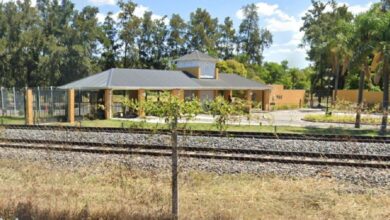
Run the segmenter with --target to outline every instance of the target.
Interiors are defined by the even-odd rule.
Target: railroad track
[[[341,154],[313,152],[279,151],[243,149],[220,148],[200,147],[179,147],[179,156],[183,158],[215,159],[222,160],[269,162],[295,164],[322,165],[329,166],[369,167],[371,168],[390,169],[390,155],[376,155],[354,154]],[[59,151],[106,154],[137,155],[141,155],[167,157],[171,155],[171,147],[163,145],[140,145],[118,144],[108,144],[85,142],[69,142],[32,140],[28,141],[16,139],[0,139],[0,148],[11,148],[41,150]]]
[[[281,133],[261,132],[234,132],[230,131],[221,133],[217,131],[211,131],[189,130],[191,131],[178,130],[179,135],[197,136],[218,137],[250,138],[259,139],[270,139],[293,140],[306,140],[348,142],[371,143],[390,143],[390,137],[382,136],[356,136],[336,135],[300,134]],[[66,126],[37,125],[3,125],[2,127],[5,129],[39,130],[53,130],[57,131],[80,132],[94,132],[117,133],[158,134],[170,134],[170,130],[162,130],[125,128],[96,127],[88,127]]]

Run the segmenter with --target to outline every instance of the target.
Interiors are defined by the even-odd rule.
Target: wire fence
[[[388,185],[390,179],[389,167],[390,155],[389,140],[372,138],[362,139],[351,137],[324,137],[315,139],[313,135],[289,136],[281,134],[257,136],[249,133],[232,133],[180,131],[178,138],[178,150],[179,216],[184,219],[252,219],[264,214],[263,209],[274,208],[276,213],[281,213],[287,207],[304,207],[293,214],[281,216],[286,218],[305,215],[322,207],[306,205],[317,200],[331,206],[334,200],[323,200],[324,194],[317,195],[314,190],[329,190],[329,185],[319,188],[321,178],[341,178],[342,180],[384,186]],[[0,128],[0,164],[11,166],[15,175],[21,175],[21,179],[14,179],[13,183],[19,186],[25,183],[26,191],[12,190],[14,201],[22,201],[15,209],[18,214],[29,211],[40,219],[59,218],[63,215],[76,218],[81,216],[86,218],[131,219],[170,218],[171,203],[171,166],[172,162],[171,133],[167,130],[145,130],[133,127],[114,128],[89,128],[38,126],[26,127],[11,125]],[[293,186],[288,189],[283,189],[283,184],[296,184],[297,178],[317,178],[312,185]],[[282,190],[287,201],[298,195],[294,201],[299,204],[280,203],[274,207]],[[313,196],[307,198],[306,189],[314,185]],[[26,201],[27,197],[31,199],[30,207]],[[284,181],[290,175],[293,180]],[[28,170],[20,168],[22,166],[28,166]],[[284,177],[279,179],[268,175]],[[18,167],[9,163],[19,163]],[[276,217],[268,213],[267,217]]]
[[[14,117],[24,117],[25,113],[25,89],[9,88],[0,87],[0,98],[1,108],[0,110],[1,116]]]

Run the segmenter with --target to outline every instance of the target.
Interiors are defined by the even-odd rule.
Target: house
[[[124,97],[135,99],[141,101],[145,99],[147,91],[169,91],[182,99],[197,97],[202,101],[214,99],[216,96],[221,95],[230,100],[236,94],[240,94],[249,101],[254,101],[259,102],[264,110],[268,110],[270,101],[269,98],[272,87],[243,77],[236,74],[232,74],[220,73],[216,67],[217,59],[198,51],[195,51],[175,60],[177,68],[176,70],[133,69],[125,69],[115,68],[104,71],[62,86],[59,88],[78,91],[99,91],[103,99],[105,115],[107,119],[117,115],[117,109],[122,109],[116,107],[119,103],[113,98],[118,94]],[[143,116],[144,112],[138,112],[138,116]]]

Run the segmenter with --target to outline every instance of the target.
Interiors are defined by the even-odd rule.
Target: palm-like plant
[[[351,66],[355,66],[360,73],[359,80],[359,87],[357,109],[355,123],[355,128],[360,128],[361,119],[361,115],[363,100],[364,84],[365,78],[369,81],[371,77],[369,65],[370,60],[369,56],[374,53],[373,52],[374,47],[372,45],[372,28],[374,23],[373,19],[372,11],[359,15],[355,18],[353,34],[350,39],[350,43],[351,47],[354,52],[351,63]]]
[[[340,76],[346,74],[352,55],[352,51],[349,46],[351,37],[353,32],[353,25],[349,21],[349,19],[342,18],[337,20],[334,31],[335,31],[335,36],[329,40],[329,44],[328,42],[329,47],[332,69],[334,73],[335,79],[334,92],[332,98],[332,105],[336,102],[337,98],[337,94]]]
[[[382,0],[382,5],[375,5],[369,13],[373,13],[371,17],[370,27],[372,28],[371,35],[370,43],[374,49],[376,55],[371,66],[373,71],[377,72],[376,80],[379,81],[379,78],[382,77],[383,87],[383,100],[382,107],[383,113],[381,127],[380,131],[383,135],[386,132],[388,119],[389,92],[389,73],[390,51],[390,0]]]

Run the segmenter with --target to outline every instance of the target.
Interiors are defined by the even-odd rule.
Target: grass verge
[[[25,124],[25,119],[22,117],[16,117],[4,116],[0,116],[0,124]]]
[[[371,129],[362,129],[344,128],[336,127],[322,128],[306,126],[307,127],[285,126],[277,126],[243,125],[229,125],[227,130],[230,131],[260,132],[269,132],[286,133],[309,134],[326,134],[349,135],[378,136],[378,131]],[[166,124],[161,124],[142,122],[127,121],[117,120],[86,120],[81,122],[81,127],[114,127],[133,128],[156,129],[163,129],[167,128]],[[210,131],[217,131],[217,127],[213,124],[205,123],[188,123],[186,124],[179,124],[180,127],[186,126],[187,129],[195,130]],[[75,126],[80,126],[80,124],[76,122]],[[390,135],[389,131],[386,135]]]
[[[28,215],[34,219],[168,219],[170,208],[170,177],[169,172],[155,172],[130,169],[114,164],[104,164],[97,166],[86,166],[82,168],[65,168],[34,162],[13,161],[0,159],[0,218],[7,219],[27,219]],[[330,179],[316,179],[312,178],[296,179],[267,176],[258,176],[246,174],[226,175],[219,175],[211,173],[192,172],[180,174],[180,214],[182,219],[340,219],[388,219],[390,215],[390,193],[382,189],[369,189],[365,191],[356,191],[349,185],[344,185]]]
[[[355,116],[349,115],[328,115],[320,114],[322,115],[314,114],[309,114],[304,117],[303,120],[314,122],[318,122],[335,123],[347,123],[354,124],[355,122]],[[364,124],[375,125],[379,125],[381,122],[381,118],[374,117],[370,117],[364,116],[366,117],[361,117],[361,123]]]

